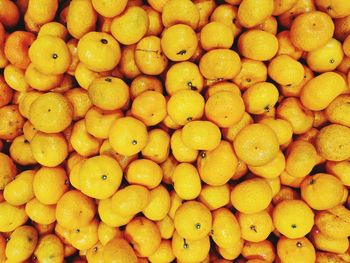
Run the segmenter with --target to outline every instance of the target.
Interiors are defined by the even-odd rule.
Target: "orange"
[[[135,53],[136,45],[134,44],[132,45],[126,46],[122,48],[121,55],[120,64],[119,62],[118,68],[123,76],[127,78],[132,79],[141,74],[141,72],[137,66],[136,64],[135,57]]]
[[[35,164],[37,163],[33,156],[30,146],[29,141],[27,141],[23,135],[16,137],[13,141],[9,149],[10,155],[13,160],[17,163],[24,166],[28,165]]]
[[[332,208],[340,204],[343,194],[343,185],[341,181],[336,177],[332,175],[324,173],[319,173],[312,176],[306,177],[303,181],[300,187],[301,189],[301,196],[304,201],[312,208],[316,210],[324,210]]]
[[[11,261],[23,261],[27,259],[31,256],[34,251],[38,241],[38,234],[35,228],[31,226],[21,226],[14,231],[9,238],[9,240],[6,245],[6,251],[5,251],[7,259]]]
[[[149,189],[153,189],[159,185],[161,181],[163,176],[163,172],[161,168],[158,164],[153,161],[146,159],[139,159],[131,162],[128,166],[126,171],[125,178],[131,185],[135,184],[144,186]]]
[[[256,213],[261,211],[267,208],[270,203],[272,199],[272,192],[271,188],[268,183],[264,180],[259,178],[252,178],[254,179],[249,179],[242,182],[238,184],[232,189],[231,194],[231,200],[232,204],[238,211],[249,214],[252,213]]]
[[[274,225],[279,232],[285,236],[289,238],[300,238],[304,236],[310,232],[314,223],[314,214],[310,207],[303,201],[299,200],[283,200],[277,204],[273,210],[272,216]]]
[[[243,115],[243,116],[239,122],[231,127],[222,129],[222,134],[225,139],[232,142],[235,138],[241,129],[242,129],[246,126],[253,123],[253,120],[251,116],[246,111]]]
[[[131,111],[132,115],[141,121],[148,126],[153,126],[159,123],[166,117],[167,113],[166,100],[164,96],[160,92],[154,91],[145,91],[135,98],[131,106]]]
[[[210,17],[210,21],[214,21],[229,25],[235,37],[240,33],[242,28],[241,27],[240,23],[238,22],[237,15],[238,8],[235,6],[228,4],[220,4],[215,8]]]
[[[161,243],[161,239],[160,232],[157,225],[152,221],[146,218],[142,217],[135,217],[132,221],[127,224],[125,230],[125,234],[126,240],[132,244],[135,251],[138,256],[143,257],[148,257],[155,253],[159,247]]]
[[[316,262],[316,254],[315,249],[310,241],[305,237],[294,239],[287,238],[282,236],[277,243],[277,254],[280,259],[284,262],[289,263],[294,262],[298,262],[298,261],[307,263]]]
[[[218,253],[223,258],[227,260],[233,260],[239,257],[243,248],[244,242],[244,241],[241,237],[236,243],[235,245],[228,248],[222,248],[218,246],[216,246],[216,249]]]
[[[110,34],[101,32],[89,32],[82,37],[79,41],[77,47],[79,60],[89,69],[98,72],[108,71],[113,69],[119,62],[121,57],[121,52],[119,44]]]
[[[260,242],[266,240],[267,238],[274,229],[272,219],[269,213],[265,210],[257,213],[247,214],[239,212],[237,214],[237,219],[240,226],[242,237],[245,240],[252,242]]]
[[[299,0],[289,0],[285,1],[279,0],[274,0],[274,4],[275,4],[274,8],[273,15],[276,16],[280,15],[291,9],[298,1]]]
[[[147,218],[153,221],[159,221],[164,219],[167,215],[170,209],[170,195],[166,188],[164,186],[160,185],[150,191],[150,198],[149,202],[142,212]]]
[[[183,24],[176,24],[164,30],[161,39],[161,47],[166,57],[173,61],[183,61],[187,60],[192,57],[197,48],[198,42],[197,37],[194,30],[190,26]]]
[[[152,262],[172,262],[175,258],[175,256],[172,250],[171,241],[169,240],[162,240],[160,245],[156,251],[150,256],[148,258],[149,261]]]
[[[276,157],[272,160],[266,164],[261,166],[248,166],[249,170],[254,173],[254,174],[262,177],[271,179],[276,178],[282,173],[285,169],[286,162],[285,157],[281,151],[279,151]]]
[[[325,165],[326,165],[326,169],[327,173],[334,175],[340,179],[344,185],[344,186],[348,186],[350,182],[349,181],[347,176],[346,176],[350,167],[350,162],[346,161],[337,162],[331,161],[327,161]]]
[[[347,106],[350,101],[350,96],[345,94],[344,95],[340,95],[335,98],[328,106],[325,111],[325,114],[327,118],[331,123],[340,124],[345,126],[350,127],[350,120],[348,117],[348,110],[349,112],[348,106]]]
[[[201,180],[198,172],[196,168],[192,164],[186,163],[181,163],[177,165],[173,171],[172,178],[174,189],[179,197],[184,200],[190,200],[194,199],[198,197],[201,191]]]
[[[72,127],[71,133],[69,137],[69,140],[73,149],[78,153],[83,156],[86,157],[94,155],[98,153],[103,140],[96,138],[88,133],[85,122],[84,120],[79,120],[79,121],[75,123]]]
[[[343,59],[344,55],[341,42],[333,38],[324,45],[308,53],[306,58],[308,66],[315,72],[325,72],[335,70],[339,66]]]
[[[96,211],[96,206],[93,200],[80,192],[81,191],[75,190],[70,190],[63,195],[58,202],[56,208],[56,217],[58,224],[66,228],[71,229],[87,226],[93,219],[95,215]]]
[[[33,181],[33,191],[36,198],[42,203],[47,205],[51,205],[56,204],[62,195],[67,191],[68,191],[69,183],[67,175],[65,171],[62,167],[56,167],[52,168],[46,167],[42,167],[35,173]]]
[[[222,23],[218,22],[211,22],[207,24],[201,29],[200,36],[200,40],[201,46],[204,50],[208,51],[213,49],[222,48],[230,48],[232,45],[234,41],[234,36],[232,31],[230,27]]]
[[[64,247],[60,239],[60,238],[53,234],[48,234],[50,235],[45,235],[39,238],[39,241],[37,246],[34,252],[34,256],[36,257],[38,261],[43,262],[47,261],[56,262],[60,262],[64,261]]]
[[[218,186],[223,185],[228,182],[233,175],[236,171],[238,163],[238,160],[231,143],[222,140],[218,146],[214,149],[210,151],[205,151],[201,152],[197,160],[197,168],[200,175],[201,180],[205,183],[212,186]]]
[[[99,242],[104,246],[111,240],[116,237],[122,237],[123,234],[119,228],[115,228],[111,227],[106,224],[102,222],[100,222],[98,228],[98,234]]]
[[[101,155],[102,156],[96,156],[85,160],[80,169],[79,176],[79,180],[80,190],[86,195],[93,198],[98,199],[105,199],[110,197],[116,192],[120,185],[122,180],[122,170],[117,161],[110,157]]]
[[[199,12],[199,21],[197,27],[199,29],[203,28],[209,21],[209,19],[211,15],[215,9],[217,5],[216,5],[215,1],[209,1],[197,0],[193,2],[197,8]]]
[[[29,218],[33,221],[40,224],[46,224],[44,225],[55,223],[56,219],[55,215],[56,207],[55,205],[46,205],[42,203],[38,200],[38,199],[34,198],[28,202],[25,206],[25,211]]]
[[[69,3],[66,20],[67,26],[68,31],[74,38],[79,39],[89,32],[94,30],[96,25],[97,18],[97,14],[94,9],[91,1],[79,0],[74,0]]]
[[[305,84],[302,90],[300,95],[300,99],[304,106],[311,110],[323,110],[339,95],[345,90],[346,90],[346,86],[344,78],[340,74],[333,72],[326,72],[314,78]],[[321,84],[328,88],[321,91],[317,88]]]
[[[251,29],[241,34],[238,40],[238,49],[242,55],[246,58],[261,61],[266,61],[272,59],[276,54],[278,50],[278,41],[276,37],[271,33],[256,29]]]
[[[24,205],[25,204],[33,198],[34,198],[34,194],[32,185],[34,177],[35,171],[33,170],[27,170],[18,174],[15,179],[7,184],[4,189],[3,194],[4,199],[10,204],[16,206]]]
[[[315,3],[318,9],[324,12],[326,12],[333,18],[341,18],[350,15],[350,7],[349,3],[340,1],[319,0],[318,0],[314,2]]]
[[[241,93],[239,86],[231,82],[227,81],[220,81],[222,82],[217,82],[214,84],[209,86],[205,94],[205,98],[208,98],[214,94],[223,91],[229,91],[233,93],[238,94],[240,95]]]
[[[253,114],[261,114],[265,112],[269,112],[274,107],[277,102],[279,95],[278,90],[274,84],[267,82],[260,82],[255,84],[254,84],[247,89],[242,96],[247,112]]]
[[[196,29],[198,25],[200,17],[200,13],[196,6],[192,1],[186,0],[168,0],[163,7],[162,14],[162,22],[165,27],[170,27],[176,24],[184,24]]]
[[[291,86],[296,85],[301,83],[304,77],[304,69],[301,63],[287,55],[279,55],[271,60],[268,67],[268,73],[271,78],[279,84],[283,86]]]
[[[127,262],[128,263],[137,263],[138,261],[135,252],[131,246],[125,239],[119,238],[115,238],[111,240],[104,246],[103,251],[103,258],[106,262],[117,263]]]
[[[82,250],[86,250],[91,248],[92,247],[97,243],[98,239],[97,231],[98,227],[98,223],[97,219],[96,218],[86,226],[74,229],[71,229],[68,235],[68,239],[73,247],[74,247],[82,251]]]
[[[209,121],[193,121],[186,124],[183,128],[181,134],[181,138],[185,146],[189,147],[190,149],[197,150],[213,150],[219,145],[221,137],[220,129],[213,123]]]
[[[244,103],[240,95],[229,91],[222,91],[214,94],[207,99],[205,106],[205,114],[207,119],[211,121],[220,127],[227,128],[239,122],[243,116],[245,111]]]
[[[179,129],[173,133],[171,137],[171,141],[170,141],[172,153],[176,161],[183,162],[192,162],[196,160],[198,155],[198,150],[192,149],[185,145],[181,135],[183,130]]]
[[[298,60],[301,58],[302,54],[302,50],[299,49],[292,44],[290,37],[290,32],[289,30],[285,30],[278,33],[276,36],[278,40],[279,44],[277,55],[287,55],[297,60]],[[293,1],[295,0],[291,0]]]
[[[21,92],[25,92],[30,91],[30,86],[26,83],[24,70],[21,69],[11,64],[10,64],[5,67],[4,72],[4,76],[5,80],[7,83],[13,90]]]
[[[25,223],[28,219],[28,215],[26,214],[24,206],[14,206],[5,201],[4,201],[0,203],[0,231],[3,232],[9,232],[13,231],[17,228]]]
[[[14,66],[22,69],[26,69],[30,63],[30,60],[28,55],[28,51],[30,46],[33,42],[35,40],[35,36],[33,33],[22,31],[15,31],[8,36],[4,45],[4,51],[6,56],[10,63],[14,65]]]
[[[324,45],[332,38],[334,31],[334,25],[332,20],[330,16],[325,13],[318,11],[313,11],[311,12],[304,13],[296,17],[292,23],[290,30],[290,35],[293,45],[305,51],[312,51]]]
[[[209,252],[210,248],[210,240],[208,236],[205,236],[204,238],[197,240],[188,240],[181,237],[176,231],[172,239],[172,246],[173,252],[178,261],[185,262],[202,262],[207,256]]]
[[[186,61],[182,62],[176,63],[171,66],[166,73],[165,84],[166,90],[169,95],[174,95],[178,91],[183,90],[202,91],[204,83],[203,78],[201,74],[197,65],[191,62]]]
[[[225,184],[220,186],[216,186],[204,185],[201,190],[199,197],[199,201],[203,203],[205,205],[212,211],[225,206],[229,204],[230,200],[230,188],[228,184]]]
[[[0,16],[0,22],[6,27],[10,28],[16,26],[19,20],[20,16],[19,10],[15,3],[9,0],[1,0],[0,3],[0,11],[1,9]]]
[[[94,79],[90,85],[89,84],[88,91],[89,97],[92,103],[96,106],[103,110],[116,110],[121,108],[126,105],[129,99],[129,89],[127,84],[122,80],[118,78],[112,77],[101,77]]]
[[[140,212],[148,205],[150,198],[150,191],[146,187],[139,185],[129,185],[124,188],[117,191],[112,197],[112,210],[121,216],[125,217],[129,216],[133,216]]]
[[[350,145],[348,144],[350,133],[350,128],[337,124],[331,124],[321,129],[316,138],[316,148],[319,154],[326,159],[330,161],[340,161],[347,160],[350,156]]]
[[[164,239],[168,239],[172,238],[173,234],[175,230],[174,226],[173,221],[168,214],[162,220],[158,221],[156,221],[156,223],[160,231],[161,237]]]
[[[149,132],[149,137],[147,145],[143,148],[142,152],[142,156],[155,162],[159,164],[162,163],[167,160],[170,150],[170,137],[168,133],[161,129],[154,129]]]
[[[54,19],[58,8],[58,1],[56,0],[51,1],[41,0],[30,0],[32,1],[28,1],[28,5],[27,7],[26,14],[25,15],[31,18],[34,23],[40,26],[41,25],[51,21]]]
[[[239,73],[234,77],[233,82],[237,84],[240,88],[241,90],[245,90],[255,84],[259,82],[265,82],[267,79],[267,68],[265,64],[261,61],[254,60],[246,58],[241,59],[241,69]]]
[[[315,147],[311,143],[300,140],[298,140],[291,143],[288,147],[286,154],[286,172],[292,176],[297,177],[304,177],[308,175],[312,170],[316,164],[317,158],[317,153]]]
[[[161,43],[161,39],[156,36],[148,36],[141,39],[137,44],[135,50],[135,62],[137,67],[143,74],[152,75],[159,75],[164,71],[168,64],[168,60],[162,51]]]
[[[63,74],[59,75],[50,75],[44,74],[37,70],[37,68],[32,64],[30,64],[27,68],[24,76],[26,81],[30,87],[39,91],[47,91],[52,90],[57,87],[62,83],[64,76]]]
[[[237,17],[239,22],[243,27],[250,28],[262,23],[265,20],[272,15],[274,8],[274,2],[275,1],[271,0],[264,1],[262,5],[258,2],[260,1],[252,0],[243,0],[239,5]]]
[[[61,133],[50,133],[36,132],[30,143],[31,150],[34,158],[39,164],[49,167],[54,167],[60,164],[65,160],[68,155],[68,148],[67,141]]]
[[[49,22],[40,27],[40,29],[38,33],[38,37],[44,36],[47,35],[57,36],[63,39],[63,40],[67,40],[68,32],[65,26],[57,22]]]
[[[239,72],[241,67],[240,62],[240,57],[235,51],[227,49],[216,49],[209,51],[202,56],[199,63],[199,68],[202,75],[206,78],[212,80],[218,80],[233,79]]]
[[[110,128],[115,120],[119,118],[123,117],[123,112],[120,110],[109,111],[100,109],[99,107],[93,106],[86,112],[85,117],[85,125],[88,133],[99,139],[107,139],[108,137],[109,128]]]
[[[209,234],[212,224],[212,216],[209,209],[201,203],[197,201],[186,201],[176,210],[174,218],[174,225],[177,233],[183,238],[187,240],[191,240],[195,241],[200,240]]]
[[[24,119],[22,115],[20,113],[17,105],[7,105],[0,108],[0,139],[8,140],[12,140],[18,136],[22,133],[21,131],[24,124]]]
[[[304,107],[298,98],[288,97],[280,102],[278,108],[277,106],[276,114],[278,118],[288,121],[292,126],[294,134],[302,134],[308,131],[312,127],[314,119],[314,113],[310,110]]]
[[[276,157],[278,153],[279,149],[279,145],[277,137],[273,130],[266,125],[262,124],[250,124],[242,129],[237,135],[233,143],[235,151],[239,159],[252,166],[260,166],[266,164]]]
[[[91,101],[86,90],[82,88],[75,88],[68,90],[65,94],[66,98],[67,97],[71,104],[73,108],[73,119],[75,120],[83,118],[86,114],[89,109],[93,106]]]
[[[231,211],[226,208],[221,208],[212,212],[213,222],[211,236],[216,245],[222,248],[229,248],[237,244],[241,237],[241,230],[238,222],[235,216]]]
[[[104,199],[99,201],[98,208],[98,213],[102,223],[114,228],[126,225],[127,223],[131,221],[134,216],[134,215],[123,216],[117,213],[112,210],[112,198],[107,198],[109,199]]]
[[[162,92],[163,90],[162,84],[160,80],[157,77],[145,75],[140,75],[135,78],[132,81],[130,85],[130,97],[133,99],[137,96],[143,92],[147,90],[152,90]]]
[[[250,242],[246,241],[242,250],[242,256],[246,259],[262,259],[270,262],[274,262],[276,256],[275,253],[275,248],[271,241],[267,240],[263,240],[265,241],[257,242]]]
[[[112,18],[122,13],[124,10],[128,2],[127,0],[120,1],[104,0],[105,1],[92,0],[92,4],[95,10],[101,15],[105,17]]]
[[[30,122],[30,121],[27,120],[24,125],[23,128],[23,134],[26,140],[31,141],[33,137],[37,131]]]
[[[314,245],[316,249],[322,250],[324,251],[336,253],[340,254],[344,253],[348,250],[349,244],[349,242],[347,238],[338,238],[340,239],[331,238],[324,234],[316,227],[314,227],[311,232],[310,237],[310,238]]]
[[[55,133],[60,132],[67,128],[71,123],[73,115],[73,111],[72,106],[68,99],[61,94],[52,92],[40,95],[31,105],[29,111],[29,119],[35,128],[40,131],[48,133]],[[50,122],[46,121],[50,119]]]
[[[71,61],[71,56],[67,46],[65,42],[61,38],[47,35],[36,39],[31,45],[29,49],[29,57],[31,61],[37,69],[41,72],[45,74],[51,74],[56,75],[65,73],[68,69],[70,65]]]
[[[147,13],[149,20],[149,25],[148,30],[146,34],[147,36],[154,35],[158,35],[162,32],[164,27],[162,23],[161,13],[160,13],[151,7],[146,5],[143,5],[142,7]]]
[[[9,104],[13,96],[14,92],[15,91],[11,89],[5,81],[3,77],[0,77],[0,105],[1,107],[6,105]]]
[[[130,156],[135,154],[139,152],[146,146],[148,138],[147,128],[143,123],[135,118],[131,117],[125,117],[116,120],[111,127],[109,131],[109,141],[113,149],[118,153],[123,155]]]
[[[350,230],[349,226],[350,212],[346,207],[340,205],[331,209],[322,211],[317,211],[315,219],[315,224],[323,234],[331,238],[335,238],[337,239],[342,238],[346,238],[349,236]]]

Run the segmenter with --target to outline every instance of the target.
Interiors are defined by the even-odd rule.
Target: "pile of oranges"
[[[350,0],[111,0],[0,0],[0,262],[78,263],[136,263],[140,262],[217,263],[235,262],[264,263],[321,263],[350,262],[349,236],[350,232],[350,102]]]

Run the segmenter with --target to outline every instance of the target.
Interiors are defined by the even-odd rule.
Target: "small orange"
[[[236,6],[229,4],[220,4],[215,8],[210,17],[210,21],[214,21],[222,23],[228,25],[231,29],[235,37],[241,32],[242,28],[239,22],[238,23],[237,14],[238,9]]]
[[[21,130],[24,124],[24,119],[22,115],[20,113],[17,105],[7,105],[0,108],[0,139],[8,140],[12,140],[18,136],[22,133]]]
[[[186,200],[190,200],[194,199],[198,197],[201,191],[201,182],[199,174],[196,168],[192,164],[186,163],[181,163],[174,168],[172,176],[172,180],[175,192],[181,199]]]
[[[23,206],[14,206],[5,201],[4,201],[0,203],[0,231],[3,232],[9,232],[13,231],[17,228],[22,225],[28,220],[28,216],[25,211],[25,207]]]
[[[61,225],[66,228],[71,229],[87,226],[93,219],[95,215],[96,211],[96,206],[93,200],[80,192],[81,191],[75,190],[70,190],[63,195],[58,202],[56,208],[56,216],[57,222]]]
[[[112,18],[122,13],[126,7],[128,2],[127,0],[117,1],[106,0],[102,1],[96,0],[92,0],[92,4],[95,10],[101,15],[105,17]]]
[[[112,198],[107,198],[109,199],[104,199],[99,201],[98,208],[98,213],[100,218],[102,222],[110,227],[117,228],[118,230],[118,227],[123,226],[130,222],[134,216],[135,215],[129,215],[127,216],[121,215],[115,212],[112,208]]]
[[[55,205],[46,205],[42,203],[41,203],[38,199],[34,198],[28,202],[25,206],[25,211],[29,218],[33,221],[40,224],[50,224],[55,223],[56,219],[55,215],[56,207]]]
[[[168,133],[161,129],[154,129],[149,132],[149,137],[147,145],[145,146],[141,152],[143,157],[144,157],[153,161],[159,164],[162,163],[167,160],[168,157],[170,152],[170,136]]]
[[[262,3],[256,0],[243,0],[239,5],[237,17],[239,22],[243,27],[250,28],[262,23],[263,22],[272,15],[272,14],[274,10],[274,1],[272,0],[267,0]]]
[[[277,156],[279,149],[279,145],[278,140],[276,135],[272,129],[266,125],[262,124],[250,124],[242,129],[237,135],[233,143],[235,151],[239,159],[252,166],[260,166],[265,164],[269,162]]]
[[[334,31],[334,25],[332,20],[330,16],[325,13],[318,11],[312,11],[300,15],[296,17],[291,26],[290,31],[290,35],[293,45],[294,45],[304,51],[311,51],[316,49],[324,45],[332,38]]]
[[[158,164],[153,161],[146,159],[139,159],[131,162],[128,166],[126,171],[125,178],[129,184],[133,185],[134,184],[141,185],[147,187],[148,189],[152,189],[158,186],[162,180],[163,172],[161,168]]]
[[[103,249],[103,258],[106,262],[117,263],[127,262],[130,263],[137,263],[138,261],[137,257],[135,253],[135,252],[131,246],[125,239],[119,238],[114,238],[107,243]]]
[[[67,175],[65,171],[62,167],[56,167],[52,168],[46,167],[41,167],[35,174],[33,181],[33,191],[36,198],[42,203],[47,205],[51,205],[56,204],[62,195],[67,191],[68,191],[69,183]]]
[[[78,56],[81,62],[85,64],[88,69],[98,72],[108,71],[111,70],[119,63],[121,56],[121,52],[119,44],[110,34],[101,32],[90,32],[86,34],[79,40],[77,48],[78,48]]]
[[[39,241],[37,246],[34,252],[34,256],[41,262],[48,261],[60,262],[64,261],[64,247],[59,237],[53,234],[48,234],[50,235],[45,235],[39,238]]]
[[[22,69],[26,69],[30,62],[29,56],[28,55],[28,51],[30,46],[33,42],[35,40],[35,36],[33,33],[22,31],[16,31],[12,33],[6,38],[6,41],[4,47],[4,51],[7,58],[10,62],[13,65]]]
[[[172,262],[175,258],[175,256],[172,250],[171,241],[169,240],[162,240],[160,245],[156,251],[150,256],[148,258],[149,261],[152,262]]]
[[[65,94],[66,98],[67,97],[71,104],[73,108],[73,119],[76,120],[83,118],[84,118],[88,110],[93,106],[91,101],[86,90],[82,88],[75,88],[68,90]]]
[[[272,199],[272,192],[271,188],[268,183],[264,180],[259,178],[252,178],[254,179],[249,179],[242,182],[238,184],[232,189],[231,194],[231,200],[232,204],[238,211],[249,214],[250,213],[254,213],[259,212],[267,208],[270,203]]]
[[[201,29],[200,38],[201,47],[205,50],[208,51],[213,49],[222,48],[230,48],[233,44],[234,40],[234,36],[232,31],[230,27],[222,23],[218,22],[211,22],[207,24]]]
[[[21,92],[26,92],[31,90],[29,85],[26,82],[25,75],[25,71],[11,64],[10,64],[5,67],[4,72],[4,78],[6,82],[13,90]]]
[[[147,218],[153,221],[159,221],[164,219],[167,215],[170,209],[170,195],[168,191],[163,185],[160,185],[150,191],[150,198],[149,202],[142,212]]]
[[[220,186],[216,186],[204,185],[201,190],[199,197],[199,201],[203,203],[205,205],[212,211],[225,206],[229,204],[230,202],[230,188],[228,184],[225,184]]]
[[[145,75],[140,75],[135,78],[132,81],[130,85],[130,97],[133,99],[143,92],[147,90],[152,90],[162,92],[163,90],[162,84],[160,80],[157,77]]]
[[[310,207],[303,201],[299,200],[284,200],[279,202],[273,210],[273,221],[274,225],[279,232],[285,236],[289,238],[300,238],[304,236],[310,232],[314,223],[314,214]]]
[[[123,76],[129,79],[132,79],[141,74],[141,72],[137,66],[136,64],[135,55],[136,43],[132,45],[126,46],[122,48],[121,53],[121,57],[120,62],[118,66],[118,68]]]
[[[265,64],[261,61],[254,60],[246,58],[241,59],[241,69],[239,73],[234,77],[233,82],[239,86],[241,90],[245,90],[252,86],[253,85],[260,82],[265,82],[267,79],[267,68]]]
[[[37,163],[33,156],[30,145],[28,140],[25,139],[24,135],[22,135],[17,137],[13,140],[9,149],[10,155],[13,160],[17,163],[24,166],[28,165],[35,164]]]
[[[87,225],[87,226],[75,228],[76,229],[71,229],[68,236],[68,240],[69,240],[72,246],[82,251],[85,250],[89,249],[95,245],[97,243],[98,239],[97,231],[98,229],[98,221],[99,220],[95,219],[91,222]]]
[[[184,24],[196,29],[198,25],[200,16],[199,11],[196,6],[192,1],[186,0],[168,0],[165,4],[162,11],[162,21],[163,25],[167,28],[172,26],[176,24]]]
[[[271,241],[267,240],[263,240],[265,241],[257,242],[250,242],[246,241],[243,248],[242,252],[242,256],[246,259],[262,259],[270,262],[274,262],[276,256],[275,252],[275,248]]]
[[[6,185],[4,190],[3,192],[3,196],[4,198],[9,204],[17,206],[23,205],[30,201],[34,196],[33,188],[32,186],[35,173],[35,171],[33,170],[26,170],[16,176],[15,180],[12,181]]]
[[[301,196],[304,201],[312,208],[316,210],[324,210],[332,208],[340,204],[343,196],[343,185],[341,181],[336,177],[332,175],[324,173],[319,173],[312,176],[309,176],[304,179],[300,187],[301,189]]]

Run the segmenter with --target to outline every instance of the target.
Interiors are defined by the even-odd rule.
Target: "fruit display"
[[[350,0],[0,0],[0,263],[230,263],[347,263],[350,259]]]

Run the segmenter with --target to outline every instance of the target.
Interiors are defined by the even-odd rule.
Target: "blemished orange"
[[[270,203],[272,199],[272,190],[269,184],[264,180],[260,178],[253,178],[244,181],[234,186],[231,192],[231,201],[233,206],[239,211],[245,213],[254,213],[259,212],[267,208]]]

